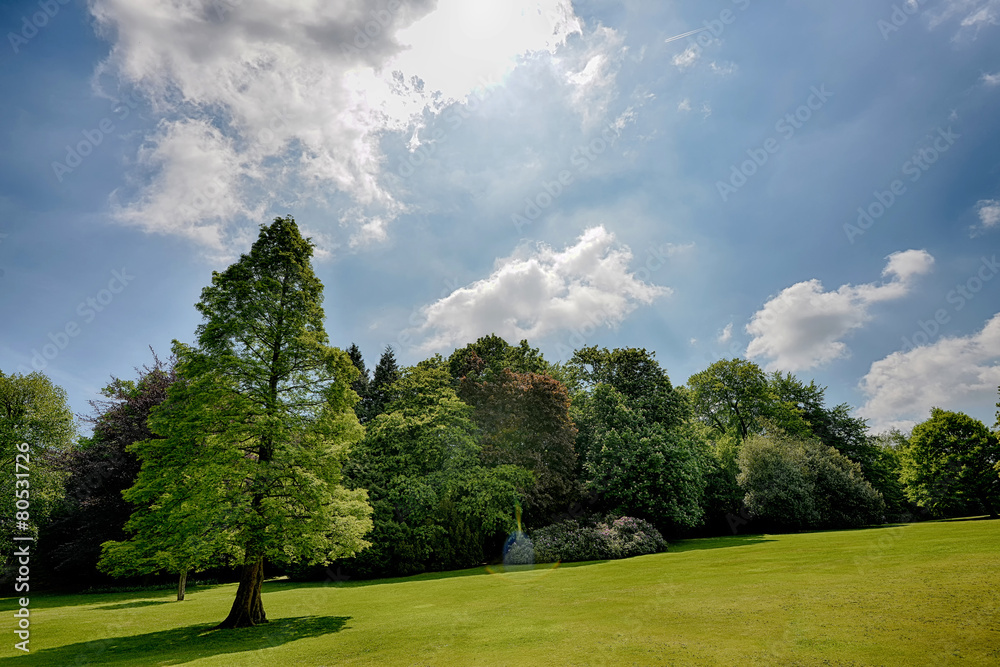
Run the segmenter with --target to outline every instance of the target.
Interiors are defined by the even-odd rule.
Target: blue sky
[[[407,365],[494,331],[514,343],[524,336],[555,362],[584,345],[646,347],[679,384],[717,359],[741,357],[827,385],[830,403],[847,402],[877,430],[921,422],[933,406],[964,410],[992,425],[1000,375],[1000,112],[1000,0],[807,3],[489,0],[288,2],[281,0],[34,0],[0,7],[0,82],[7,93],[0,107],[0,368],[9,373],[39,368],[67,390],[73,410],[83,412],[112,375],[126,377],[150,360],[149,345],[166,357],[172,339],[193,340],[200,290],[254,241],[258,224],[290,212],[317,244],[316,271],[325,284],[327,330],[334,345],[359,344],[371,366],[388,344]]]

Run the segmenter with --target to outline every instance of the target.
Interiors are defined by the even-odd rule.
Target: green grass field
[[[210,628],[224,618],[235,594],[235,584],[196,588],[179,604],[170,591],[72,596],[31,596],[31,655],[12,649],[17,637],[8,631],[1,665],[399,665],[1000,665],[1000,521],[960,520],[851,531],[700,539],[673,544],[669,553],[618,561],[548,566],[507,573],[479,569],[382,581],[324,584],[265,583],[264,602],[271,624],[243,630],[215,631]],[[0,601],[10,629],[14,599]]]

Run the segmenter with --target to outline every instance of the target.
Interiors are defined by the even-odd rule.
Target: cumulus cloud
[[[425,351],[446,349],[469,342],[492,332],[508,340],[539,339],[556,332],[596,325],[616,326],[641,304],[651,304],[656,298],[671,294],[672,290],[643,281],[628,269],[633,256],[629,247],[617,244],[614,234],[599,226],[585,230],[574,245],[559,251],[543,244],[524,246],[512,256],[498,260],[491,276],[458,289],[421,310],[422,323],[407,334],[422,341],[420,348]]]
[[[1000,85],[1000,71],[995,73],[984,73],[980,76],[982,81],[985,86],[992,87]]]
[[[980,223],[971,228],[972,236],[977,236],[982,233],[1000,227],[1000,200],[995,199],[991,200],[981,200],[977,203],[976,208]]]
[[[118,192],[113,195],[112,204],[113,212],[119,219],[154,233],[173,234],[191,239],[212,253],[224,252],[228,239],[224,235],[225,226],[222,222],[240,215],[255,218],[258,212],[249,209],[240,196],[242,183],[255,177],[254,168],[239,155],[232,142],[216,128],[203,120],[184,120],[161,123],[157,131],[139,151],[135,165],[139,173],[154,172],[157,176],[150,186],[141,189],[141,195],[127,206],[118,205]]]
[[[727,324],[717,337],[717,342],[721,344],[727,343],[732,337],[733,329],[733,322]]]
[[[927,418],[932,407],[940,407],[989,412],[996,399],[997,388],[1000,384],[1000,313],[996,313],[980,331],[965,337],[944,337],[932,344],[893,354],[874,362],[858,386],[869,399],[858,411],[858,415],[871,420],[871,430],[881,431],[894,427],[904,430]]]
[[[848,355],[849,351],[842,338],[871,320],[870,307],[878,302],[901,298],[909,292],[914,277],[928,272],[934,263],[933,257],[924,250],[907,250],[891,254],[881,276],[887,280],[877,284],[843,285],[835,291],[825,291],[820,281],[813,279],[790,286],[768,301],[753,316],[745,331],[753,336],[745,354],[749,358],[763,357],[768,359],[767,370],[797,371],[810,369]]]
[[[118,193],[117,219],[153,232],[183,235],[214,248],[239,234],[246,217],[260,217],[277,198],[284,204],[306,199],[340,210],[339,221],[355,246],[385,239],[390,222],[407,209],[383,183],[384,156],[378,144],[386,132],[407,132],[419,127],[425,115],[464,100],[474,89],[498,81],[526,55],[553,52],[582,27],[568,0],[490,0],[474,3],[457,0],[412,0],[389,9],[387,3],[365,0],[283,2],[279,0],[92,0],[90,7],[97,29],[112,47],[95,80],[113,79],[145,101],[152,115],[163,122],[147,139],[137,162],[146,180]],[[200,215],[177,220],[167,203],[189,193],[189,183],[217,182],[221,192]],[[611,72],[594,53],[591,67],[579,84],[592,89],[606,88]]]

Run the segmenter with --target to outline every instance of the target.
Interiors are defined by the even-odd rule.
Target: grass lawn
[[[265,583],[264,602],[270,625],[230,632],[210,629],[227,615],[236,584],[196,588],[179,604],[170,591],[72,596],[31,596],[31,655],[12,649],[17,637],[7,631],[1,665],[300,665],[1000,665],[1000,520],[959,520],[851,531],[699,539],[671,544],[671,552],[619,561],[549,566],[509,573],[478,569],[381,581],[323,584]],[[15,601],[6,597],[0,603],[10,629]]]

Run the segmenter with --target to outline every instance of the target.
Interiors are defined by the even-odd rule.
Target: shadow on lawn
[[[439,572],[428,572],[408,576],[374,579],[352,579],[348,576],[332,581],[270,581],[265,583],[265,592],[308,587],[336,587],[348,588],[409,583],[478,576],[495,576],[507,574],[503,565],[491,565],[468,569]],[[532,567],[537,571],[591,566],[609,562],[605,560],[592,561],[536,564]],[[517,566],[509,573],[518,573],[530,571],[529,567]]]
[[[679,553],[689,551],[746,546],[775,541],[763,535],[736,535],[730,536],[707,538],[698,538],[669,542],[668,553]]]
[[[168,600],[144,600],[105,605],[94,608],[100,610],[116,610],[137,608],[162,605],[178,601],[175,599]]]
[[[311,638],[338,632],[345,628],[350,617],[325,617],[308,616],[276,619],[262,626],[232,630],[215,630],[213,624],[201,624],[157,632],[76,643],[49,649],[33,649],[31,663],[62,665],[138,665],[143,664],[176,665],[211,656],[260,650],[275,647],[304,638]],[[0,658],[0,666],[25,660],[23,656]]]
[[[116,592],[79,592],[65,593],[57,591],[47,591],[35,593],[31,598],[31,609],[61,608],[108,603],[130,604],[137,607],[172,602],[176,602],[176,586],[169,588],[127,590]],[[191,596],[222,586],[235,586],[235,584],[220,584],[204,585],[200,584],[195,587],[188,587],[187,594]],[[0,600],[0,613],[18,609],[18,594],[13,597]],[[102,606],[97,608],[107,609],[115,607]],[[145,599],[136,602],[137,596]]]

